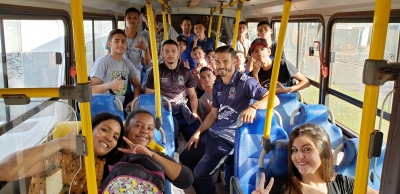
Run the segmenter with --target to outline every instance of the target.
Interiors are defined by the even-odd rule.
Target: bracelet
[[[151,157],[154,158],[155,154],[155,153],[154,151]]]
[[[249,107],[254,108],[256,111],[257,109],[257,108],[254,104],[250,104],[252,105],[249,105]]]

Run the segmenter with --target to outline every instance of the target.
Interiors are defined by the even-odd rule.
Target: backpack
[[[99,191],[99,193],[104,194],[129,193],[127,194],[143,194],[141,193],[150,194],[160,194],[164,193],[165,189],[165,181],[164,170],[163,166],[156,161],[152,158],[146,155],[140,154],[128,154],[123,157],[119,162],[112,166],[110,164],[109,168],[110,174],[104,179]]]

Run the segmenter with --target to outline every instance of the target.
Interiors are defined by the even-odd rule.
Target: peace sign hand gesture
[[[259,185],[256,189],[256,190],[253,191],[252,194],[269,194],[272,188],[273,182],[274,182],[274,178],[272,177],[270,181],[266,187],[267,188],[264,188],[265,180],[265,174],[263,173],[262,172],[261,177],[260,183]]]
[[[124,137],[123,136],[123,140],[127,143],[127,147],[129,148],[118,148],[119,151],[128,154],[143,154],[151,157],[153,156],[153,152],[146,147],[142,145],[138,144],[135,144],[131,142],[128,138]]]

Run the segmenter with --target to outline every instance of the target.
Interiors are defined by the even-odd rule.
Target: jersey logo
[[[231,87],[229,92],[228,99],[235,99],[236,91],[234,87]]]
[[[217,96],[223,95],[222,94],[222,92],[217,92]]]
[[[178,78],[178,85],[184,85],[184,80],[183,76],[179,75]]]
[[[218,117],[218,120],[229,120],[232,114],[237,113],[234,109],[229,106],[220,106]]]
[[[161,78],[161,82],[168,82],[168,78]]]

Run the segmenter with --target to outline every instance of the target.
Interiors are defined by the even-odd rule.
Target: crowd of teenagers
[[[125,15],[126,30],[117,29],[110,31],[106,47],[110,54],[97,59],[90,74],[90,80],[93,94],[109,93],[121,99],[126,107],[131,107],[132,100],[143,93],[154,93],[154,77],[152,68],[153,60],[150,50],[157,49],[159,64],[159,75],[161,94],[171,102],[174,121],[175,139],[181,134],[187,143],[178,163],[164,153],[152,150],[148,147],[154,136],[155,124],[155,116],[145,110],[137,110],[129,113],[124,124],[118,116],[106,113],[99,114],[92,119],[94,153],[96,157],[95,166],[98,187],[111,174],[109,166],[115,165],[127,155],[138,154],[146,156],[157,162],[162,168],[163,176],[178,188],[187,188],[192,186],[197,194],[212,194],[217,192],[212,176],[215,172],[233,153],[236,125],[238,117],[242,122],[253,123],[257,110],[266,108],[276,45],[271,36],[272,30],[269,22],[260,22],[257,26],[258,38],[254,40],[246,39],[247,25],[244,21],[239,23],[238,36],[235,50],[229,46],[220,46],[214,50],[216,40],[205,35],[206,28],[202,22],[196,22],[192,33],[192,19],[184,16],[181,23],[182,33],[178,34],[172,26],[168,25],[168,29],[163,29],[163,24],[155,22],[157,48],[150,48],[148,28],[140,33],[136,31],[141,19],[148,27],[147,8],[143,7],[140,11],[135,8],[127,9]],[[290,134],[289,145],[289,176],[272,178],[266,188],[264,174],[259,187],[252,193],[352,193],[354,182],[352,178],[334,174],[330,141],[328,135],[321,127],[314,125],[304,125],[297,128]],[[75,130],[65,137],[11,154],[0,162],[1,175],[0,180],[13,181],[32,176],[29,193],[45,193],[50,186],[46,184],[47,178],[62,170],[62,186],[61,193],[87,193],[84,165],[81,157],[76,154],[76,134]],[[294,92],[309,87],[309,82],[283,54],[278,78],[277,93]],[[21,155],[30,159],[20,164],[19,159]],[[125,189],[133,188],[139,184],[133,181]],[[168,31],[169,40],[164,41],[163,31]],[[279,105],[279,99],[274,95],[274,106]],[[367,193],[377,193],[369,188]],[[22,174],[18,169],[24,169]]]

